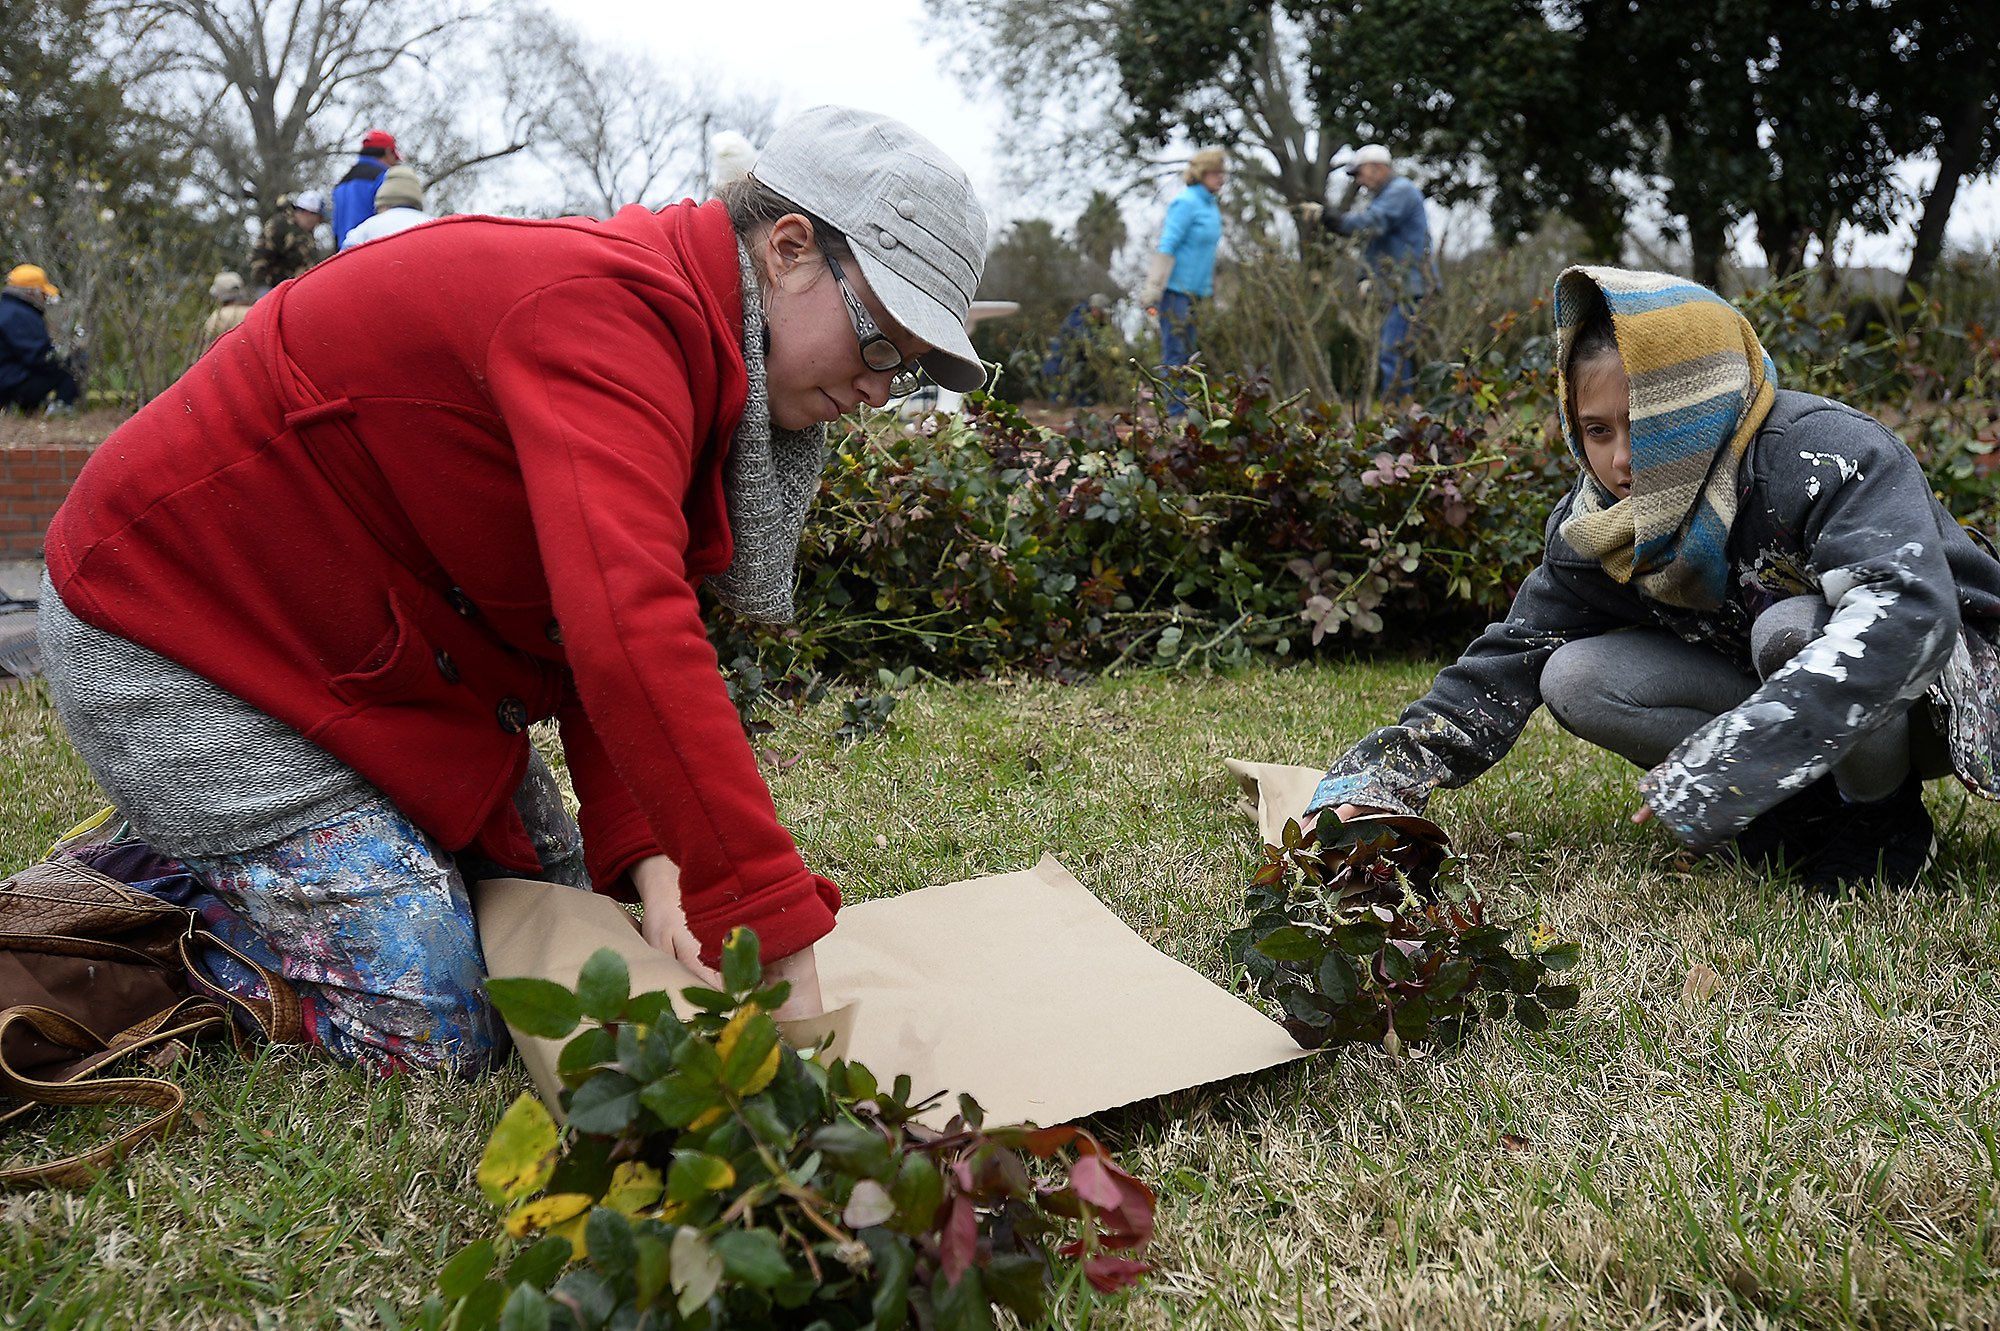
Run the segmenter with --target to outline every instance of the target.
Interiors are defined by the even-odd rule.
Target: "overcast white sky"
[[[921,0],[869,0],[864,5],[815,0],[756,0],[739,6],[710,0],[548,0],[552,7],[597,39],[647,51],[665,67],[699,70],[726,87],[778,97],[781,115],[824,102],[837,102],[897,115],[937,143],[964,166],[997,225],[1021,216],[1044,215],[1067,225],[1076,207],[1003,187],[997,148],[1005,111],[995,93],[962,84],[948,74],[949,51],[931,36]],[[1947,234],[1953,245],[1984,248],[2000,245],[2000,181],[1989,178],[1962,186]],[[1839,246],[1841,262],[1900,267],[1908,255],[1910,228],[1888,237],[1850,237]],[[1134,209],[1127,218],[1135,236],[1147,235],[1165,209],[1165,191],[1147,216]]]

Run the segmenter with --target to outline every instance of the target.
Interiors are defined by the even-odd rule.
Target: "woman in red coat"
[[[921,372],[961,392],[984,380],[962,324],[984,262],[985,218],[961,170],[906,125],[868,113],[824,106],[790,121],[718,202],[626,209],[610,221],[453,218],[345,253],[272,292],[177,384],[105,441],[48,532],[41,640],[57,707],[79,750],[136,835],[190,864],[215,894],[206,913],[301,987],[310,1039],[377,1068],[486,1066],[506,1042],[487,1002],[466,883],[490,875],[541,876],[644,902],[644,936],[693,965],[710,964],[730,927],[751,926],[802,1016],[819,1006],[812,944],[831,929],[839,892],[807,869],[782,826],[722,684],[695,600],[699,581],[749,617],[788,619],[798,537],[825,458],[824,425],[864,403],[879,406]],[[527,739],[530,724],[555,717],[581,810],[572,823]]]

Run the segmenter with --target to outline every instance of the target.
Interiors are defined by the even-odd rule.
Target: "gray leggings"
[[[1832,611],[1820,596],[1798,596],[1779,602],[1757,618],[1752,627],[1751,651],[1757,674],[1744,673],[1712,649],[1686,642],[1663,629],[1633,628],[1567,643],[1551,656],[1541,678],[1542,700],[1564,730],[1649,769],[1661,763],[1693,731],[1747,699],[1762,682],[1823,631]],[[1926,780],[1950,773],[1948,753],[1921,708],[1894,715],[1863,738],[1832,768],[1836,783],[1844,796],[1859,803],[1883,799],[1896,792],[1913,769]]]

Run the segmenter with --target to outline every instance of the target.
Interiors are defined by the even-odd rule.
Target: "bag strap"
[[[240,1012],[265,1042],[298,1043],[304,1041],[300,998],[290,983],[206,930],[191,930],[179,940],[179,952],[187,978],[197,993],[105,1040],[67,1015],[45,1007],[23,1005],[0,1011],[0,1093],[24,1102],[0,1114],[2,1124],[40,1105],[88,1106],[135,1105],[158,1111],[151,1118],[86,1151],[42,1164],[0,1170],[0,1190],[39,1185],[88,1186],[100,1171],[135,1146],[171,1134],[187,1101],[185,1090],[165,1077],[93,1075],[106,1065],[135,1053],[164,1071],[192,1041],[211,1032],[227,1032],[239,1056],[247,1054],[256,1043],[232,1015]],[[45,1040],[87,1056],[58,1081],[31,1077],[10,1066],[4,1055],[4,1035],[15,1022],[27,1026]],[[200,950],[217,947],[260,977],[268,998],[248,999],[222,989],[211,981],[197,961]]]
[[[163,1137],[172,1131],[186,1102],[186,1092],[174,1082],[159,1077],[86,1075],[116,1058],[149,1051],[164,1061],[176,1057],[187,1041],[217,1027],[234,1025],[226,1010],[205,999],[188,999],[105,1042],[80,1023],[53,1009],[23,1005],[0,1011],[0,1043],[9,1028],[17,1023],[30,1027],[45,1040],[86,1053],[103,1055],[90,1061],[83,1073],[64,1081],[46,1081],[19,1073],[0,1053],[0,1091],[26,1102],[0,1115],[2,1123],[40,1104],[79,1106],[134,1105],[158,1111],[152,1117],[89,1150],[50,1162],[0,1170],[0,1189],[46,1184],[87,1187],[104,1167],[139,1143]]]

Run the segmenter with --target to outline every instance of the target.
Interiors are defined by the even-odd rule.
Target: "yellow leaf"
[[[595,1199],[587,1193],[557,1193],[522,1203],[509,1212],[505,1220],[506,1233],[518,1239],[536,1230],[553,1232],[556,1226],[588,1212]]]
[[[691,1132],[703,1130],[721,1120],[728,1113],[725,1106],[715,1106],[700,1115],[690,1123],[687,1130]]]
[[[628,1217],[634,1217],[660,1199],[664,1192],[664,1181],[661,1172],[652,1165],[639,1161],[628,1161],[619,1164],[614,1170],[611,1182],[601,1204]]]
[[[582,1261],[588,1256],[587,1243],[585,1233],[589,1214],[587,1210],[571,1219],[551,1227],[546,1231],[550,1235],[568,1240],[572,1250],[572,1261]]]
[[[746,1004],[729,1021],[717,1041],[718,1054],[726,1069],[731,1064],[732,1056],[748,1028],[761,1019],[768,1024],[761,1009],[756,1004]],[[775,1076],[780,1060],[779,1045],[774,1040],[768,1052],[750,1075],[738,1089],[738,1093],[744,1096],[754,1095],[768,1086]],[[765,1032],[766,1038],[770,1038],[773,1032]],[[747,1057],[755,1057],[753,1052]]]
[[[523,1093],[510,1106],[489,1138],[475,1177],[484,1195],[496,1206],[512,1203],[541,1189],[555,1170],[559,1131],[545,1106],[533,1094]]]

